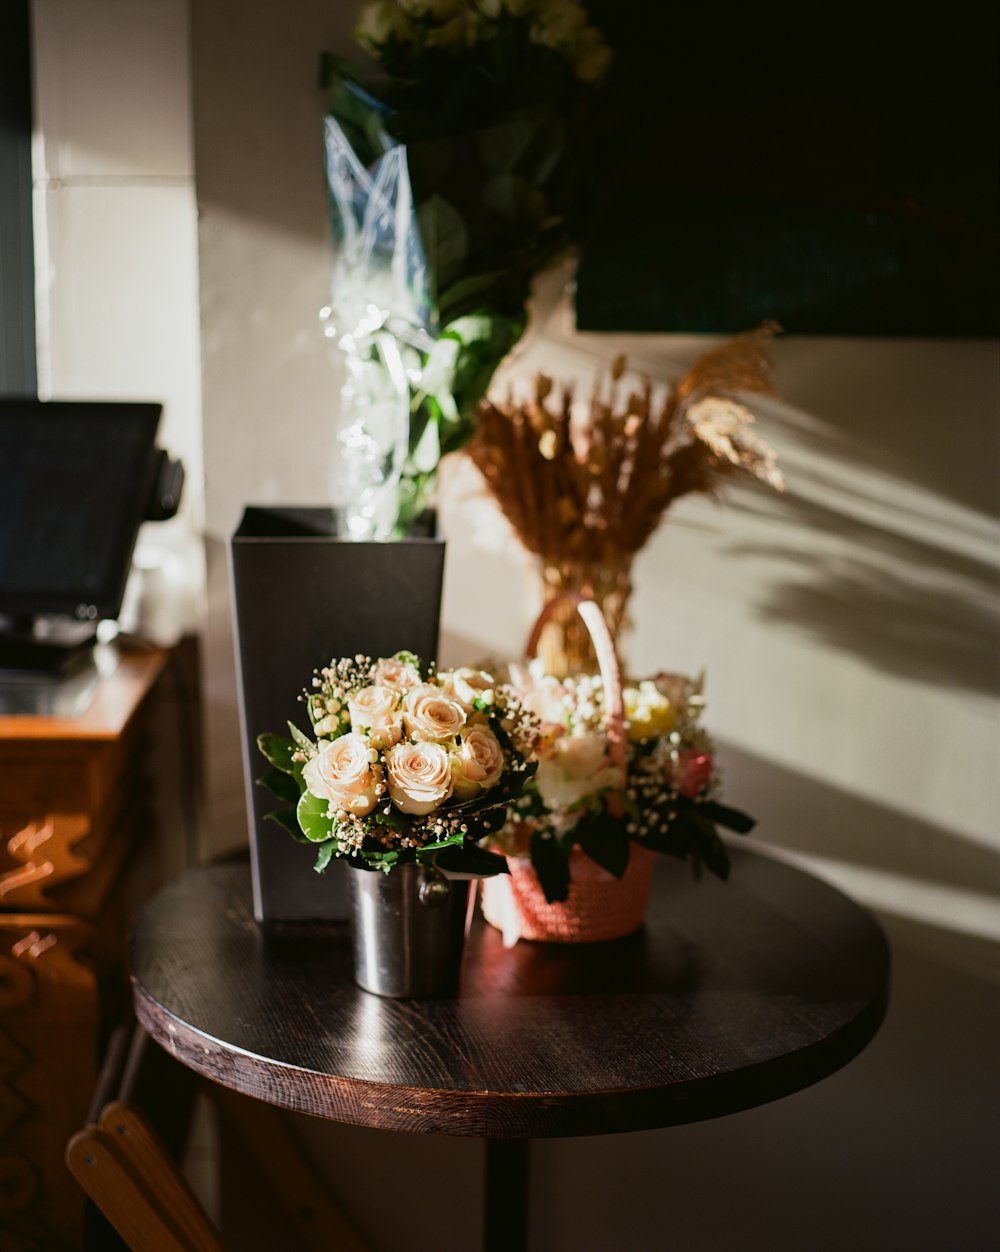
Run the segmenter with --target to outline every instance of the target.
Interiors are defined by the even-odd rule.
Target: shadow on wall
[[[727,794],[756,816],[755,840],[790,852],[897,878],[901,886],[923,884],[936,893],[941,888],[995,897],[1000,910],[1000,852],[968,839],[959,834],[764,759],[745,750],[716,741]],[[867,901],[882,908],[882,901]],[[940,924],[947,926],[950,919],[942,918]],[[906,912],[898,905],[893,911]]]
[[[823,434],[814,431],[809,441],[817,454],[852,458],[991,517],[1000,516],[1000,428],[995,419],[1000,397],[997,344],[986,341],[910,341],[870,338],[794,337],[776,339],[774,350],[780,392],[801,411],[812,415],[823,427]],[[767,429],[780,429],[783,418],[768,405]]]
[[[734,557],[760,556],[797,570],[797,577],[772,582],[756,610],[767,620],[800,627],[825,644],[854,653],[882,671],[943,686],[1000,695],[1000,582],[995,566],[930,541],[854,517],[831,506],[789,492],[777,499],[746,493],[729,501],[731,509],[758,517],[781,517],[782,525],[843,542],[844,554],[818,552],[815,548],[751,540],[730,544],[725,551]]]
[[[759,407],[768,435],[778,444],[788,488],[781,496],[736,489],[726,497],[740,537],[723,549],[728,557],[763,561],[770,575],[760,582],[756,610],[767,622],[797,627],[826,646],[850,652],[882,672],[947,689],[1000,694],[1000,578],[996,514],[1000,512],[995,423],[984,416],[983,402],[996,392],[995,355],[979,343],[909,345],[886,341],[817,344],[807,340],[776,344],[782,389],[795,396],[795,407],[765,400]]]

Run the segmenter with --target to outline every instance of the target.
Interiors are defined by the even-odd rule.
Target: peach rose
[[[452,795],[454,777],[451,758],[446,750],[438,744],[430,742],[408,743],[397,744],[388,752],[386,758],[390,800],[403,812],[415,815],[425,815],[436,808]]]
[[[441,689],[431,684],[422,684],[407,693],[403,705],[403,723],[406,734],[412,739],[425,742],[440,743],[454,740],[465,724],[466,716],[461,706],[443,693]]]
[[[447,672],[441,675],[441,688],[446,695],[460,705],[467,715],[472,711],[476,699],[484,699],[487,704],[492,704],[495,685],[495,679],[486,672],[466,667]]]
[[[462,799],[468,799],[493,787],[501,776],[504,766],[503,752],[494,734],[486,727],[474,726],[463,731],[461,744],[456,758],[458,766],[454,787],[456,796]]]
[[[369,732],[372,740],[383,747],[398,742],[402,733],[402,717],[399,708],[400,692],[387,686],[372,685],[357,691],[348,701],[352,730],[359,734]]]
[[[369,757],[370,750],[368,742],[360,735],[350,733],[331,741],[322,747],[318,754],[307,762],[303,770],[303,776],[307,789],[314,795],[329,802],[338,809],[344,809],[357,816],[364,816],[372,811],[376,804],[375,783]]]
[[[373,680],[376,685],[387,687],[399,692],[406,692],[421,684],[421,678],[419,672],[414,665],[395,658],[380,659],[374,667]]]

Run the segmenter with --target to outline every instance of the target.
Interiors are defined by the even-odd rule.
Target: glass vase
[[[632,587],[632,554],[613,553],[598,562],[571,557],[543,559],[541,572],[542,580],[543,606],[568,593],[576,593],[595,600],[601,608],[620,659],[630,623],[628,608]],[[537,651],[547,672],[561,678],[570,674],[598,672],[598,661],[591,636],[573,604],[568,603],[556,609],[552,618],[542,630]]]

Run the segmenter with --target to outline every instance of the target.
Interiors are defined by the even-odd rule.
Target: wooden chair
[[[164,1139],[155,1131],[140,1102],[143,1087],[159,1086],[157,1104],[170,1103],[173,1115],[169,1120],[169,1136],[175,1138],[180,1125],[189,1119],[192,1095],[178,1102],[176,1079],[156,1085],[149,1074],[160,1052],[139,1027],[121,1029],[113,1038],[85,1127],[70,1139],[66,1154],[67,1165],[100,1214],[107,1220],[132,1252],[224,1252],[218,1233],[178,1168]]]
[[[131,1252],[225,1252],[225,1243],[175,1163],[182,1156],[196,1090],[210,1096],[226,1130],[237,1136],[265,1175],[288,1222],[290,1243],[306,1252],[368,1252],[368,1248],[334,1200],[276,1108],[198,1078],[151,1041],[142,1028],[134,1024],[113,1038],[85,1127],[71,1138],[66,1152],[67,1165],[95,1207],[102,1230],[84,1238],[83,1247],[106,1252],[110,1225]]]

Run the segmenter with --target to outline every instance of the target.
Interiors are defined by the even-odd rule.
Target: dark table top
[[[787,863],[735,846],[730,882],[694,881],[685,865],[659,857],[647,926],[626,939],[593,946],[520,944],[504,950],[498,933],[476,918],[466,951],[460,992],[456,998],[425,1001],[381,999],[354,984],[347,923],[296,937],[265,935],[253,917],[249,871],[242,863],[189,870],[143,907],[133,932],[131,954],[136,1013],[150,1035],[186,1065],[217,1082],[280,1106],[351,1124],[410,1131],[501,1139],[610,1133],[694,1122],[766,1103],[825,1078],[858,1054],[876,1033],[886,1005],[889,958],[882,932],[867,913],[834,889]]]

